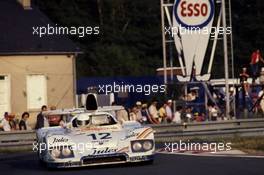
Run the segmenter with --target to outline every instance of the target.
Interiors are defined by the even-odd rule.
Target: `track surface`
[[[246,158],[208,157],[190,156],[167,154],[157,154],[155,161],[153,165],[124,165],[92,167],[87,167],[75,169],[59,170],[49,170],[39,164],[38,160],[36,155],[32,153],[28,153],[16,157],[8,158],[1,158],[0,163],[0,175],[48,175],[53,174],[60,175],[82,175],[86,174],[93,175],[158,175],[175,175],[173,174],[182,175],[264,175],[264,159],[254,158]]]

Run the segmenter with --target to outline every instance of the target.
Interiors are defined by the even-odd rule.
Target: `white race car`
[[[77,167],[99,165],[124,163],[133,162],[143,162],[150,163],[153,161],[155,148],[154,141],[154,132],[152,128],[146,126],[142,126],[140,123],[133,121],[127,121],[122,124],[118,123],[113,114],[112,115],[114,107],[104,108],[99,108],[96,110],[89,111],[81,109],[69,110],[61,110],[49,111],[44,113],[45,117],[53,116],[57,116],[61,118],[60,126],[42,128],[37,131],[37,138],[39,159],[49,167],[54,168],[58,168]]]

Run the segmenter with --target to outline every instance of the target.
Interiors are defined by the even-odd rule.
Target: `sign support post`
[[[224,55],[225,74],[225,85],[226,101],[226,116],[229,120],[230,118],[230,102],[229,85],[229,76],[228,59],[228,54],[227,41],[227,37],[226,32],[224,32],[223,39]],[[222,7],[222,18],[223,26],[226,30],[226,13],[225,4],[225,0],[222,0],[221,9]]]

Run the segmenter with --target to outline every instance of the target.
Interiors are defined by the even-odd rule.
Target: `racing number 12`
[[[108,133],[98,133],[98,135],[100,138],[99,137],[100,140],[105,139],[110,139],[113,137],[109,136],[112,134]],[[86,136],[91,136],[93,140],[97,140],[96,134],[90,134]]]

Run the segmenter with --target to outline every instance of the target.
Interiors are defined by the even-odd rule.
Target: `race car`
[[[102,107],[95,110],[80,109],[48,111],[44,113],[45,117],[57,115],[61,117],[62,120],[59,126],[48,127],[40,129],[37,132],[38,153],[39,159],[49,167],[54,168],[59,168],[78,167],[99,165],[114,164],[133,162],[142,162],[151,163],[154,159],[154,152],[155,148],[154,137],[154,133],[153,129],[147,126],[143,126],[139,123],[135,121],[127,121],[123,123],[118,123],[114,114],[114,110],[121,109],[118,107]]]

